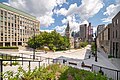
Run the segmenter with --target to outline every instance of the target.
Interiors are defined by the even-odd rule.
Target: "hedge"
[[[4,47],[0,46],[0,49],[18,49],[18,47],[14,47],[8,46]]]

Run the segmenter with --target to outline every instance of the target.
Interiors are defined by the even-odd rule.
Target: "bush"
[[[19,67],[18,69],[18,73],[16,73],[15,75],[11,75],[14,74],[12,71],[8,71],[3,74],[3,78],[6,80],[70,80],[68,79],[70,75],[73,79],[74,80],[108,80],[107,77],[100,74],[94,73],[89,71],[83,70],[78,69],[66,66],[57,64],[52,64],[54,65],[50,65],[46,67],[36,68],[32,71],[27,71],[22,69],[22,67]]]
[[[87,46],[88,44],[88,42],[80,42],[80,48],[83,48]]]
[[[4,47],[0,46],[0,49],[18,49],[18,47],[14,47],[8,46]]]
[[[108,55],[108,58],[113,58],[113,56],[112,55]]]
[[[15,61],[11,63],[13,64],[11,65],[17,66],[15,65],[19,65],[19,62]]]
[[[96,50],[95,45],[95,43],[93,41],[91,44],[91,51],[94,52]]]

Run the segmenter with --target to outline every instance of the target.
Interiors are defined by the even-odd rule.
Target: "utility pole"
[[[35,58],[35,51],[36,47],[35,40],[35,28],[33,29],[34,31],[34,37],[33,35],[34,42],[33,53],[33,61]]]
[[[95,32],[95,61],[97,62],[98,61],[97,58],[97,36]]]

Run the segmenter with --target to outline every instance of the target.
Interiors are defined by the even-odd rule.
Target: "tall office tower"
[[[87,32],[88,34],[87,29],[87,24],[83,24],[81,25],[80,26],[80,40],[83,41],[83,42],[88,40],[88,37]]]

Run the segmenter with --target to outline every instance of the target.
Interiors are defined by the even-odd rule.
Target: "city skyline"
[[[43,31],[43,30],[50,31],[55,29],[59,32],[63,34],[65,29],[67,25],[67,21],[71,22],[70,23],[70,28],[73,30],[78,31],[79,29],[79,25],[83,23],[88,23],[88,21],[91,22],[91,23],[94,28],[94,32],[97,25],[103,24],[107,24],[106,25],[112,21],[112,19],[117,12],[119,11],[120,7],[120,0],[101,0],[89,0],[91,1],[83,0],[43,0],[45,1],[40,0],[35,2],[36,1],[30,0],[31,1],[23,0],[1,0],[0,2],[11,6],[26,12],[33,15],[37,17],[41,24],[40,26],[41,26],[40,30]],[[34,6],[31,6],[32,5]]]

